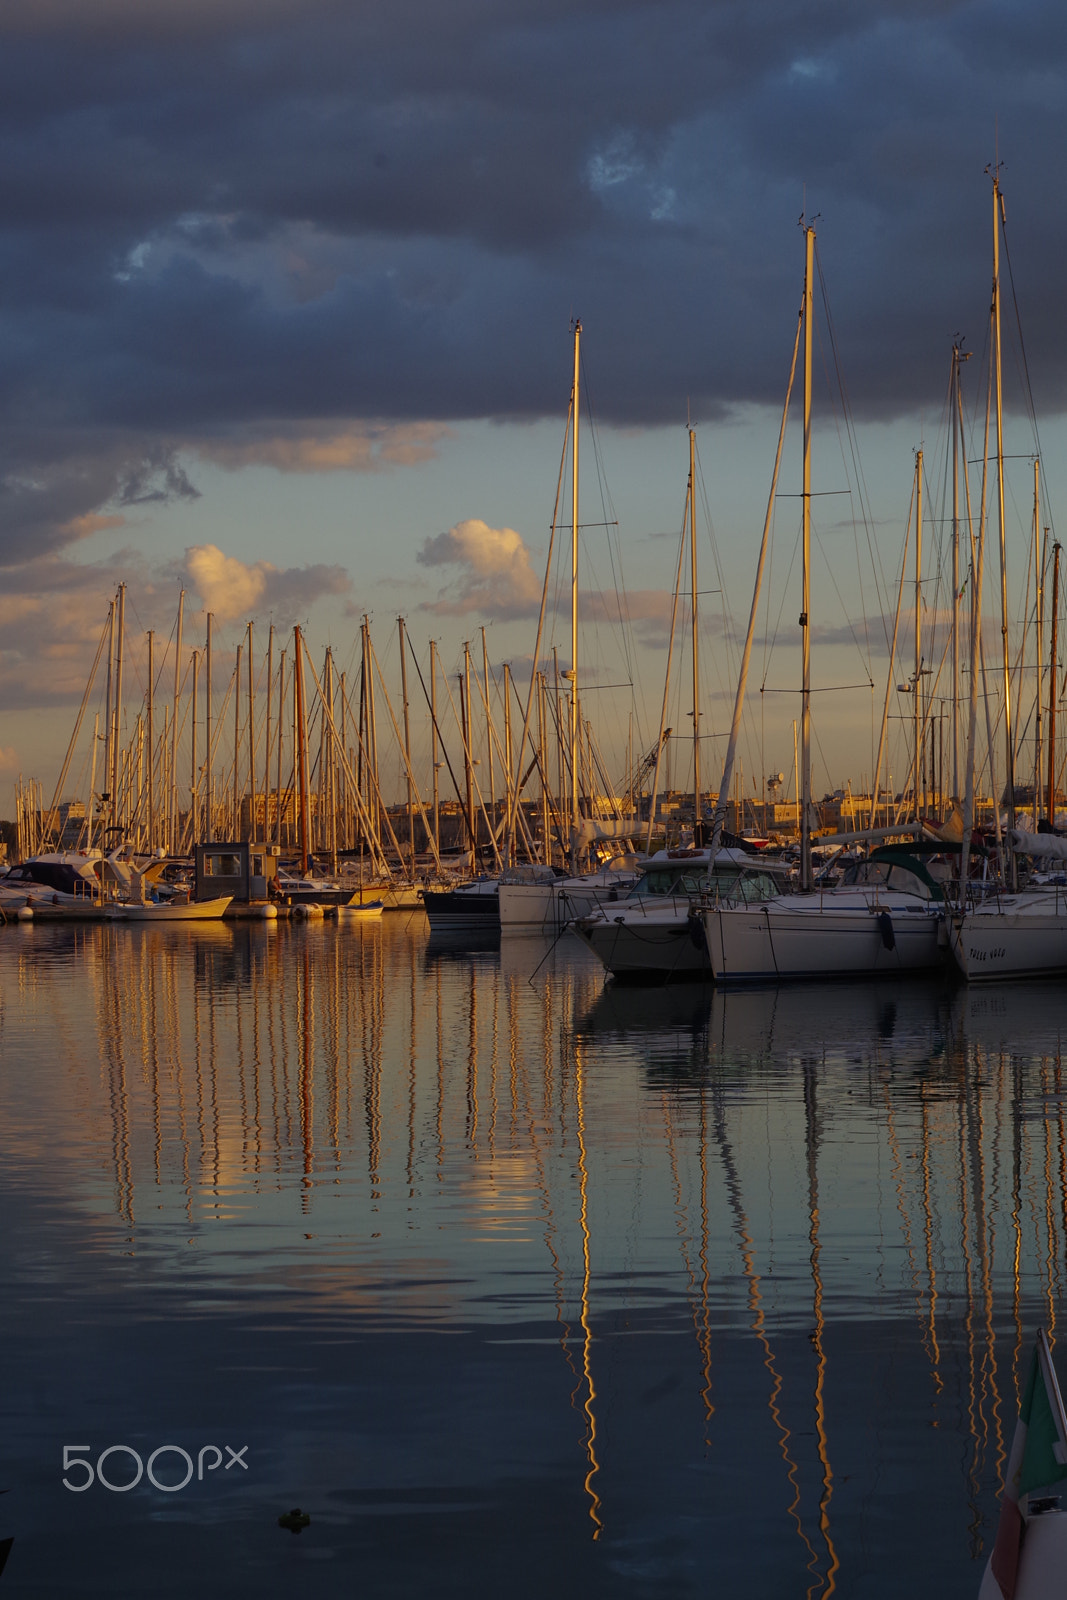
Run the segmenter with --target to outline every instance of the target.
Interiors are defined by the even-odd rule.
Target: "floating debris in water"
[[[303,1528],[309,1525],[311,1520],[310,1515],[303,1512],[297,1507],[278,1517],[278,1525],[288,1529],[294,1534],[299,1534]]]

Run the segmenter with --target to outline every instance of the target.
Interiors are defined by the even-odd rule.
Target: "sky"
[[[1067,396],[1062,270],[1067,220],[1059,200],[1067,137],[1067,15],[1047,4],[744,1],[470,0],[353,5],[333,0],[7,0],[0,30],[0,796],[19,773],[54,783],[116,583],[129,584],[133,692],[150,627],[164,648],[184,586],[187,643],[202,644],[205,609],[218,619],[221,668],[250,618],[258,641],[299,621],[351,671],[360,616],[368,613],[386,670],[396,673],[395,618],[402,612],[421,660],[433,636],[449,673],[484,624],[491,661],[529,670],[569,395],[572,319],[581,317],[589,415],[583,418],[581,514],[585,536],[580,680],[603,711],[601,741],[618,771],[634,714],[638,744],[657,731],[692,421],[699,443],[704,776],[722,752],[804,273],[800,215],[814,220],[834,339],[819,296],[815,453],[817,549],[813,568],[818,789],[870,773],[916,448],[925,447],[933,518],[943,489],[945,395],[953,338],[968,341],[968,421],[981,414],[991,269],[990,162],[1000,158],[1017,310],[1007,295],[1005,348],[1012,613],[1023,617],[1034,433],[1027,415],[1022,349],[1041,430],[1052,529]],[[749,772],[789,767],[796,705],[797,500],[779,501],[774,562],[743,759]],[[939,653],[944,641],[945,578],[931,563],[924,598]],[[854,426],[847,436],[823,375],[840,368]],[[676,661],[669,721],[686,723],[685,660]],[[781,492],[799,487],[799,443],[791,433]],[[630,630],[609,637],[621,573]],[[548,632],[569,658],[569,626],[561,619]]]

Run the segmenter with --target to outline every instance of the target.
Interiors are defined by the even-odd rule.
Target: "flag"
[[[1060,1506],[1060,1497],[1056,1487],[1067,1478],[1067,1420],[1046,1334],[1041,1329],[1038,1338],[1005,1475],[997,1535],[981,1592],[981,1600],[1015,1600],[1021,1553],[1028,1523],[1031,1517]]]

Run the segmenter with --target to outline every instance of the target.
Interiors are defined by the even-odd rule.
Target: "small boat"
[[[995,1542],[979,1592],[979,1600],[1050,1600],[1064,1594],[1067,1568],[1067,1511],[1063,1503],[1067,1486],[1067,1419],[1045,1329],[1040,1329],[1003,1484],[999,1524]]]
[[[344,922],[376,918],[381,917],[385,908],[382,900],[374,900],[347,904],[337,908],[338,920]]]
[[[111,914],[115,919],[148,922],[201,921],[221,919],[231,902],[232,897],[227,896],[207,901],[183,901],[173,900],[147,901],[143,903],[118,903],[111,908]]]

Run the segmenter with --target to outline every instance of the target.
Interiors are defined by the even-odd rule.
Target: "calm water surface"
[[[1059,1326],[1067,1244],[1067,1135],[1059,1033],[1066,1008],[1061,985],[952,991],[938,982],[723,993],[605,989],[600,967],[571,939],[476,953],[434,949],[422,923],[339,931],[336,927],[0,928],[0,1534],[16,1540],[2,1579],[3,1593],[129,1596],[974,1596],[995,1524],[998,1486],[1036,1325]],[[136,1461],[179,1446],[197,1471],[183,1488],[154,1487]],[[177,1449],[155,1458],[153,1476],[174,1485],[186,1467]],[[278,1525],[278,1515],[301,1506],[312,1522],[297,1535]],[[94,1468],[63,1468],[64,1446]]]

